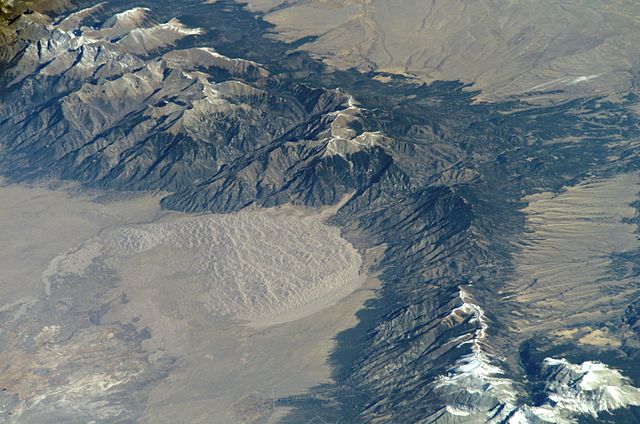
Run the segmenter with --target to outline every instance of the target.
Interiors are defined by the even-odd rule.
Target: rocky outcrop
[[[3,103],[0,112],[5,151],[4,168],[17,177],[51,174],[68,179],[79,179],[94,185],[119,189],[158,189],[177,193],[165,201],[167,205],[181,204],[181,209],[236,209],[249,203],[278,204],[294,194],[315,205],[332,203],[364,183],[363,173],[375,174],[389,161],[377,142],[383,135],[356,132],[360,118],[354,108],[352,99],[339,91],[315,89],[273,78],[265,68],[252,61],[225,57],[209,47],[166,50],[181,39],[201,35],[204,31],[187,27],[175,19],[157,24],[149,9],[135,8],[117,14],[90,28],[83,24],[101,15],[102,6],[98,5],[48,25],[31,24],[26,31],[30,43],[14,52],[13,65],[4,77],[7,85],[6,97],[13,101]],[[362,149],[379,150],[371,160],[355,163],[351,160]],[[227,180],[230,172],[235,172],[234,182]],[[361,168],[355,173],[346,169]]]
[[[542,191],[559,192],[595,174],[603,176],[638,170],[636,97],[630,96],[616,103],[590,97],[541,107],[518,101],[495,104],[472,104],[474,94],[457,82],[415,85],[401,79],[383,83],[362,74],[327,70],[306,56],[290,54],[289,46],[237,34],[244,30],[227,23],[219,42],[238,41],[238,50],[261,50],[249,60],[222,55],[204,30],[207,16],[193,29],[169,16],[159,20],[148,9],[134,9],[114,15],[97,6],[50,24],[25,24],[22,42],[14,43],[0,101],[0,138],[3,172],[14,179],[54,176],[117,190],[162,190],[170,193],[162,200],[165,207],[185,211],[234,211],[250,206],[271,206],[287,202],[315,206],[335,203],[347,194],[347,200],[332,221],[359,250],[384,246],[384,256],[374,267],[383,283],[379,300],[366,305],[359,327],[338,337],[333,384],[317,388],[292,415],[291,422],[305,422],[317,414],[328,421],[425,423],[540,422],[550,418],[570,421],[635,404],[635,385],[623,378],[631,367],[616,370],[595,364],[601,350],[588,350],[590,363],[563,355],[575,349],[571,338],[561,350],[553,339],[536,351],[526,343],[546,340],[547,332],[521,332],[523,308],[509,297],[510,282],[517,281],[517,254],[534,241],[519,237],[528,231],[524,209],[529,194]],[[636,307],[608,312],[635,329]],[[608,376],[586,389],[568,381],[589,381],[595,372]],[[574,299],[577,309],[589,310],[589,295]],[[638,336],[631,334],[617,354],[622,357]],[[544,361],[544,357],[566,357],[569,363]],[[624,393],[624,402],[613,401],[609,395]],[[621,271],[631,258],[618,258]],[[581,399],[578,405],[567,401],[572,396]]]

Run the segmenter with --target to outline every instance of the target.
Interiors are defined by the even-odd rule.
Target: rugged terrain
[[[4,46],[14,41],[16,36],[16,22],[25,18],[30,21],[38,21],[43,23],[49,19],[43,14],[48,13],[62,13],[67,7],[71,7],[70,3],[66,0],[0,0],[0,45]],[[0,58],[5,61],[7,58],[3,56],[4,51],[0,49]]]
[[[246,239],[243,210],[291,204],[314,208],[339,205],[329,220],[346,240],[336,261],[350,271],[358,252],[382,251],[378,261],[366,261],[368,271],[378,274],[382,287],[358,314],[358,322],[339,334],[330,360],[332,379],[269,396],[260,392],[249,401],[234,391],[244,422],[332,422],[509,423],[638,422],[640,399],[638,309],[638,99],[634,83],[634,52],[627,47],[636,33],[633,3],[611,2],[601,10],[570,4],[556,14],[558,4],[542,3],[528,11],[503,11],[523,19],[503,23],[517,42],[512,50],[493,49],[492,37],[505,40],[504,30],[478,35],[464,16],[478,16],[476,7],[502,11],[499,4],[480,2],[466,8],[458,25],[480,42],[477,65],[451,57],[425,84],[397,70],[412,45],[371,32],[373,27],[411,28],[411,0],[396,9],[373,2],[258,4],[274,27],[234,2],[142,2],[135,10],[117,2],[95,6],[51,22],[18,21],[20,39],[7,48],[9,60],[1,67],[0,122],[3,173],[14,183],[43,178],[74,180],[99,191],[161,190],[163,208],[192,213],[234,213],[218,222],[187,218],[178,224],[149,224],[114,238],[136,248],[119,262],[129,276],[146,267],[135,264],[148,233],[165,234],[152,244],[154,266],[130,287],[162,286],[168,250],[179,259],[185,242],[204,246],[192,256],[215,266],[219,258],[207,249],[217,241],[199,236],[231,227]],[[129,422],[140,419],[131,405],[144,405],[150,417],[162,416],[163,403],[184,414],[171,420],[228,422],[206,407],[207,384],[176,386],[171,355],[155,356],[158,366],[136,375],[136,363],[126,370],[139,385],[139,397],[101,417],[105,403],[82,402],[88,407],[72,418]],[[552,27],[567,26],[564,37],[570,37],[572,24],[604,20],[589,46],[574,46],[564,38],[540,44],[534,29],[536,20],[551,16]],[[283,272],[287,301],[310,289],[320,294],[335,281],[309,275],[304,281]],[[383,55],[382,45],[394,52],[386,61],[371,60],[370,72],[345,68],[362,64],[349,62],[330,66],[308,54],[304,49],[339,60]],[[227,283],[216,294],[232,297],[233,312],[248,320],[271,318],[270,311],[252,310]],[[425,21],[425,35],[470,41],[454,31],[434,31],[435,22],[450,30],[446,12],[433,9]],[[362,45],[345,55],[325,46],[346,47],[340,31],[349,31],[356,41],[359,28],[375,46]],[[309,7],[314,18],[331,25],[321,35],[287,28],[309,25]],[[125,323],[123,307],[112,304],[94,314],[93,326],[120,310],[118,322]],[[148,322],[126,327],[139,332],[133,340],[163,333]],[[225,378],[249,389],[251,373],[231,372]],[[361,15],[365,17],[338,23],[330,18],[346,8]],[[241,267],[244,252],[234,249],[220,256]],[[200,315],[186,319],[188,329],[212,324]],[[131,341],[110,350],[115,356],[122,349],[147,354]],[[29,395],[9,390],[2,393],[12,405]],[[597,85],[596,75],[621,75],[609,85]],[[262,308],[282,301],[264,302],[266,290],[254,297]],[[325,234],[309,223],[302,233]],[[187,414],[192,401],[198,404],[198,416]],[[546,53],[522,51],[522,42]],[[146,386],[167,389],[149,396]],[[327,268],[328,255],[313,260]],[[231,281],[248,282],[225,270]],[[301,240],[302,246],[327,235]],[[286,225],[278,224],[276,233],[289,231]],[[519,63],[515,50],[529,59]],[[474,88],[455,79],[479,83]],[[254,263],[274,266],[265,258]],[[485,19],[505,18],[495,12]],[[533,96],[521,87],[535,87]],[[494,102],[476,102],[485,95]],[[214,296],[212,310],[221,309]]]

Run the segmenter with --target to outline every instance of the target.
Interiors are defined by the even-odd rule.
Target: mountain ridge
[[[475,93],[462,83],[445,81],[415,86],[400,78],[384,84],[367,74],[329,69],[287,46],[265,39],[261,49],[237,27],[218,28],[210,41],[200,4],[192,4],[180,18],[189,28],[203,28],[201,34],[191,33],[175,46],[171,35],[162,48],[133,53],[113,39],[96,38],[102,54],[126,58],[111,69],[100,62],[83,65],[92,55],[74,53],[71,67],[51,67],[46,79],[31,71],[13,85],[14,109],[5,101],[0,126],[3,131],[3,170],[16,179],[55,176],[113,190],[162,190],[172,192],[161,201],[165,208],[191,212],[231,212],[252,206],[265,207],[289,203],[318,207],[349,197],[330,222],[360,251],[385,246],[384,258],[374,267],[384,285],[361,313],[359,326],[340,335],[332,360],[335,383],[318,387],[302,399],[280,399],[295,406],[286,420],[297,423],[317,415],[326,420],[346,418],[352,422],[519,422],[544,422],[544,406],[572,388],[557,384],[545,358],[556,358],[569,372],[585,362],[609,364],[612,355],[622,359],[610,365],[639,385],[632,366],[638,355],[623,344],[606,352],[586,347],[573,335],[559,346],[555,336],[536,333],[523,337],[510,315],[524,306],[513,303],[501,291],[516,278],[517,255],[526,244],[528,196],[542,192],[563,193],[582,182],[637,171],[638,116],[631,112],[638,99],[631,95],[618,103],[599,97],[571,99],[541,107],[522,99],[494,104],[474,104]],[[255,17],[224,1],[206,7],[221,21],[255,25]],[[45,40],[52,38],[73,44],[79,37],[65,28],[56,36],[54,28],[34,31]],[[237,51],[256,49],[246,60],[216,53],[234,43]],[[622,319],[634,313],[625,300],[611,311]],[[611,337],[635,341],[639,335],[611,329]],[[568,411],[563,420],[584,420],[583,411]],[[191,44],[214,44],[213,54]],[[42,66],[36,46],[32,68]],[[114,89],[112,96],[100,97],[102,89]]]

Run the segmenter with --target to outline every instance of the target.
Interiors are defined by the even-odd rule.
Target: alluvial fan
[[[615,97],[584,97],[580,90],[564,95],[558,89],[575,79],[554,79],[534,92],[554,100],[534,103],[527,93],[494,103],[477,102],[483,94],[456,80],[421,83],[405,75],[334,69],[297,48],[317,40],[323,49],[332,32],[291,44],[276,40],[278,30],[231,1],[185,2],[178,8],[170,1],[136,7],[100,4],[52,21],[24,18],[13,23],[19,36],[8,47],[0,81],[0,158],[3,173],[12,181],[29,181],[46,176],[83,182],[85,187],[125,191],[161,191],[163,208],[186,212],[236,214],[198,216],[109,228],[51,262],[43,277],[46,295],[55,292],[59,279],[78,285],[94,275],[96,266],[134,288],[153,280],[152,295],[137,294],[149,317],[161,316],[162,307],[147,299],[161,299],[159,305],[192,305],[212,316],[278,325],[309,314],[297,313],[308,306],[343,298],[361,284],[363,271],[374,272],[382,283],[375,297],[358,314],[358,324],[337,336],[330,362],[333,377],[303,394],[234,399],[234,415],[243,422],[570,423],[592,421],[635,422],[640,404],[640,307],[638,307],[638,95],[633,91]],[[161,342],[140,328],[133,306],[116,306],[127,313],[138,338],[147,335],[152,339],[143,345],[124,331],[107,351],[114,363],[123,360],[121,373],[103,372],[99,380],[85,381],[78,377],[72,387],[100,388],[100,402],[111,399],[113,409],[86,400],[98,398],[84,392],[68,402],[84,402],[76,416],[97,422],[127,421],[138,417],[119,389],[138,379],[142,388],[137,410],[143,410],[152,381],[172,382],[173,358],[144,350]],[[258,209],[292,203],[306,207],[339,206],[329,220],[332,230],[319,218],[292,219]],[[181,309],[170,318],[154,321],[182,337],[190,329]],[[115,304],[126,305],[129,299],[114,297],[89,319],[98,322]],[[53,325],[37,337],[58,342],[64,332]],[[314,2],[278,6],[269,14],[288,13]],[[366,12],[363,28],[379,28],[374,15]],[[171,296],[174,280],[184,282],[183,291]],[[97,336],[85,330],[78,333],[88,344]],[[386,49],[383,37],[370,40],[377,49]],[[366,253],[379,248],[380,260],[372,261]],[[122,360],[127,348],[139,353]]]

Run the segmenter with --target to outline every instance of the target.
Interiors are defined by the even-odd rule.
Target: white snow
[[[470,324],[475,324],[476,328],[471,332],[458,337],[454,340],[463,340],[457,347],[471,344],[471,352],[459,358],[449,370],[448,374],[437,378],[435,389],[441,391],[446,394],[449,390],[463,390],[472,395],[491,396],[500,401],[504,406],[503,411],[496,419],[504,419],[508,413],[514,409],[517,402],[517,391],[512,381],[504,376],[504,372],[486,350],[487,344],[487,333],[489,326],[485,312],[474,300],[466,287],[460,287],[458,294],[461,304],[452,310],[444,319],[451,321],[451,325],[456,325],[466,320]],[[449,405],[445,408],[450,415],[458,415],[462,412],[468,415],[475,415],[480,412],[475,405],[469,404],[460,405]]]
[[[600,412],[611,411],[633,405],[640,405],[640,389],[632,386],[630,381],[621,374],[619,370],[611,369],[606,365],[600,362],[586,361],[581,364],[573,364],[564,359],[546,358],[545,366],[562,370],[565,369],[571,372],[571,385],[550,385],[550,391],[549,398],[556,403],[556,409],[564,409],[572,412],[592,415],[595,419]]]
[[[347,103],[347,107],[332,113],[333,119],[329,133],[326,138],[326,144],[324,156],[329,157],[338,155],[346,159],[348,155],[364,149],[372,148],[377,145],[383,145],[386,138],[383,133],[378,131],[374,132],[367,131],[357,134],[350,126],[361,118],[362,110],[353,96],[349,96]]]
[[[490,381],[495,385],[511,385],[510,381],[506,380],[493,378],[494,376],[503,374],[503,370],[492,364],[491,360],[488,354],[484,352],[482,344],[486,339],[488,327],[487,321],[484,310],[479,306],[473,302],[471,297],[465,289],[461,287],[459,290],[459,294],[462,304],[451,311],[448,317],[453,317],[461,319],[469,317],[469,323],[477,323],[477,328],[472,338],[461,343],[459,346],[466,344],[472,344],[471,353],[460,358],[452,369],[450,375],[441,377],[439,381],[439,386],[453,384],[462,379],[467,379],[471,377],[482,380]]]
[[[449,406],[446,406],[446,411],[452,415],[459,416],[469,416],[470,414],[469,412],[464,410],[455,408],[456,407],[451,406],[447,405]]]

